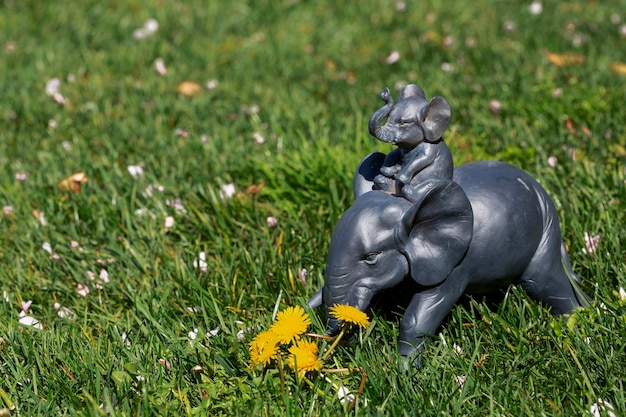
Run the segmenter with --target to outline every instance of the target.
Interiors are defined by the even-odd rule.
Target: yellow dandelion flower
[[[311,324],[310,318],[303,308],[299,306],[290,307],[278,313],[275,323],[270,327],[270,331],[276,334],[280,343],[287,344],[297,339],[307,331],[307,327]]]
[[[289,348],[290,355],[288,359],[288,363],[291,368],[302,376],[307,372],[321,369],[322,365],[322,361],[318,357],[318,347],[316,343],[311,341],[301,340]]]
[[[259,333],[252,341],[249,346],[250,356],[250,363],[252,367],[262,363],[264,367],[268,364],[270,360],[274,358],[278,351],[278,345],[279,341],[277,335],[270,331],[264,331],[266,332]]]
[[[352,306],[339,304],[336,304],[329,309],[330,314],[340,321],[347,323],[355,324],[365,329],[370,323],[368,316],[363,312]]]

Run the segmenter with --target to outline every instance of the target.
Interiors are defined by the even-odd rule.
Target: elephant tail
[[[322,294],[322,289],[321,289],[316,292],[316,294],[311,297],[308,302],[309,307],[313,309],[319,308],[322,304],[323,303]]]
[[[565,246],[563,242],[561,242],[561,257],[564,269],[572,287],[574,291],[575,296],[579,305],[583,306],[587,306],[591,302],[591,298],[579,287],[582,281],[580,277],[573,271]]]
[[[565,246],[563,242],[561,242],[561,257],[566,270],[570,276],[575,282],[580,283],[582,282],[581,278],[576,274],[573,271]]]

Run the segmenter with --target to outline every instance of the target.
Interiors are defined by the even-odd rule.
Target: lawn
[[[0,416],[83,415],[393,415],[626,415],[626,258],[623,243],[626,218],[626,0],[543,2],[493,0],[436,2],[369,1],[217,1],[109,0],[26,1],[6,0],[0,10]],[[371,312],[372,324],[326,357],[323,372],[308,372],[304,380],[281,361],[250,367],[250,342],[288,307],[301,306],[323,285],[326,256],[333,226],[352,202],[352,176],[359,161],[371,151],[389,152],[393,147],[368,135],[367,121],[383,103],[378,96],[386,85],[395,97],[405,83],[420,83],[428,97],[442,95],[452,106],[452,120],[444,136],[457,164],[484,159],[502,160],[523,168],[540,181],[555,200],[571,262],[593,304],[564,324],[514,286],[501,293],[499,304],[480,296],[462,301],[427,347],[419,370],[403,371],[397,364],[398,320]],[[324,313],[308,309],[310,332],[324,333]],[[333,342],[319,339],[320,355]]]

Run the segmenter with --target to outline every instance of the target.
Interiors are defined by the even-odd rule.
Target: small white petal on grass
[[[464,355],[464,351],[463,350],[460,346],[455,343],[454,345],[453,343],[453,349],[459,356],[463,356]]]
[[[508,20],[503,23],[503,27],[505,31],[511,34],[515,32],[517,30],[517,26],[515,22]]]
[[[167,69],[165,65],[164,60],[161,58],[157,58],[154,63],[155,70],[156,70],[159,75],[164,76],[167,74]]]
[[[338,398],[342,404],[347,402],[350,403],[354,401],[355,401],[355,397],[346,387],[342,385],[338,390],[337,394]]]
[[[14,210],[13,206],[9,205],[6,205],[2,208],[4,215],[8,215],[7,216],[12,214]]]
[[[45,91],[47,96],[52,96],[56,93],[59,93],[60,88],[61,84],[61,80],[58,78],[51,78],[46,84]]]
[[[9,297],[7,291],[3,291],[3,299],[5,302],[9,302]]]
[[[35,210],[33,211],[33,215],[37,218],[39,222],[42,226],[46,226],[47,225],[47,221],[44,214],[45,213]]]
[[[278,220],[276,217],[270,216],[266,219],[269,229],[270,228],[274,228],[278,226]]]
[[[27,300],[29,301],[22,301],[21,306],[22,311],[25,313],[27,313],[30,308],[30,307],[32,304],[32,300]]]
[[[62,141],[61,143],[61,147],[66,151],[70,151],[72,148],[72,146],[70,142],[68,141]]]
[[[265,139],[262,134],[258,132],[254,132],[252,136],[255,144],[263,144],[265,141]]]
[[[497,100],[493,99],[489,101],[489,108],[491,112],[495,115],[498,115],[500,112],[502,108],[502,106],[500,102]]]
[[[626,301],[626,290],[622,287],[620,287],[618,293],[619,297],[621,301]]]
[[[123,332],[121,336],[122,342],[127,346],[131,346],[131,343],[126,332]]]
[[[208,338],[210,338],[216,336],[221,330],[221,328],[219,326],[215,328],[206,333],[205,337]]]
[[[137,178],[144,175],[143,166],[143,164],[138,164],[136,165],[129,165],[127,168],[128,171],[133,178]]]
[[[606,416],[607,417],[616,417],[616,414],[614,412],[614,407],[608,402],[600,398],[595,402],[597,403],[592,404],[588,412],[594,417]]]
[[[156,33],[159,27],[158,21],[154,19],[150,19],[145,22],[144,26],[133,31],[133,38],[138,40],[146,38]]]
[[[52,130],[54,130],[58,128],[58,122],[57,122],[53,119],[52,119],[48,121],[48,128]]]
[[[621,37],[626,37],[626,25],[621,25],[619,29],[619,34],[620,32]]]
[[[26,180],[29,176],[29,174],[27,173],[19,172],[15,174],[15,179],[22,182]]]
[[[251,328],[247,328],[245,329],[239,330],[236,335],[237,339],[241,339],[240,340],[244,338],[246,333],[248,333],[253,330]]]
[[[20,315],[19,323],[25,325],[33,327],[39,329],[43,329],[43,327],[39,321],[33,317],[28,315],[23,311],[21,311],[19,317]]]
[[[170,216],[167,216],[165,219],[164,226],[166,230],[171,229],[174,225],[175,224],[174,217]]]
[[[592,236],[585,232],[584,237],[585,244],[586,248],[581,251],[584,251],[582,252],[591,256],[597,251],[600,237],[601,236],[597,235]]]
[[[206,262],[206,255],[203,251],[199,253],[198,258],[199,259],[194,259],[192,264],[194,268],[198,268],[203,272],[207,272],[208,268],[208,264]]]
[[[235,185],[231,183],[223,185],[220,189],[219,194],[219,195],[222,200],[230,199],[234,196],[236,192]]]
[[[459,386],[459,387],[463,387],[464,384],[466,380],[466,376],[462,375],[460,376],[456,376],[454,377],[455,381]]]
[[[198,307],[187,307],[187,311],[191,313],[198,313],[202,310]]]
[[[107,284],[110,282],[109,277],[108,271],[105,269],[101,269],[99,276],[100,283],[101,282]]]
[[[169,207],[173,207],[176,213],[180,213],[185,211],[184,205],[183,204],[181,200],[177,199],[166,199],[165,204]]]
[[[181,137],[184,138],[188,138],[189,136],[189,132],[183,129],[179,128],[177,128],[174,132],[175,136]]]
[[[441,67],[442,71],[447,72],[451,72],[455,69],[453,64],[446,62],[445,62],[441,64]]]
[[[255,104],[250,106],[244,105],[243,104],[240,108],[243,113],[247,115],[251,115],[259,113],[260,109],[261,108],[257,105]]]
[[[54,308],[57,312],[58,317],[63,318],[70,320],[73,320],[76,316],[74,312],[69,309],[65,307],[61,306],[61,304],[57,302],[53,306]]]
[[[386,57],[385,62],[390,65],[395,63],[399,61],[401,57],[399,52],[397,51],[392,51],[389,56]]]
[[[143,208],[141,208],[136,210],[135,210],[134,214],[138,217],[148,216],[154,219],[155,217],[156,219],[156,215],[148,210]]]
[[[538,15],[542,13],[543,10],[542,3],[539,1],[536,0],[532,2],[529,7],[529,12],[534,15]]]
[[[207,81],[207,83],[205,85],[206,89],[211,90],[215,89],[219,86],[219,82],[220,81],[214,79]]]
[[[195,340],[197,338],[198,334],[198,330],[196,327],[194,330],[189,332],[188,334],[188,338],[191,340]]]
[[[145,195],[149,197],[153,197],[154,191],[164,192],[164,188],[162,185],[156,184],[149,184],[145,189]]]
[[[77,287],[76,291],[78,295],[85,297],[90,293],[90,290],[88,286],[84,284],[80,283],[77,286]]]
[[[160,358],[158,361],[158,363],[165,367],[167,369],[171,369],[172,366],[170,361],[166,360],[167,359]]]
[[[308,270],[305,268],[300,268],[298,272],[298,280],[304,284],[306,284],[306,282],[308,274]]]
[[[549,156],[547,160],[548,165],[551,167],[556,167],[556,166],[558,162],[558,158],[557,160],[556,156]]]
[[[396,4],[396,10],[400,12],[402,12],[406,10],[406,3],[403,1],[397,1]]]
[[[41,248],[50,254],[52,254],[52,250],[51,246],[49,242],[44,242]]]

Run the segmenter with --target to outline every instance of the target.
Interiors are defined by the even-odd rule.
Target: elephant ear
[[[409,84],[402,88],[402,89],[399,94],[398,101],[400,101],[408,97],[415,96],[419,97],[425,100],[425,94],[422,88],[415,84]]]
[[[400,222],[395,226],[395,234],[396,244],[400,252],[404,254],[408,260],[412,278],[420,285],[431,286],[441,283],[459,263],[464,257],[468,249],[473,233],[473,214],[471,205],[465,193],[458,184],[449,180],[439,180],[432,179],[419,183],[417,192],[418,199],[410,208],[405,211]]]
[[[384,162],[385,158],[385,154],[379,152],[375,152],[366,156],[360,163],[357,168],[353,182],[353,190],[355,199],[367,192],[372,191],[374,183],[374,178],[380,173],[380,169]]]
[[[437,96],[431,99],[427,105],[421,111],[420,119],[424,133],[425,140],[429,142],[434,142],[440,139],[450,120],[451,116],[451,109],[447,101],[442,97]]]

